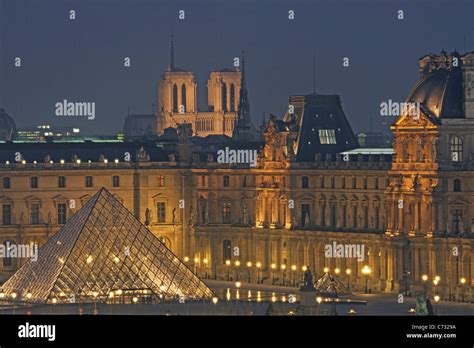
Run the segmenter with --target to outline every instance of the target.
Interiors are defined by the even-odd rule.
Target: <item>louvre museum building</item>
[[[207,277],[224,280],[245,275],[253,282],[286,285],[291,276],[300,280],[308,267],[317,279],[326,267],[358,291],[368,283],[371,292],[416,293],[435,278],[441,298],[459,299],[462,290],[468,300],[473,297],[474,197],[474,53],[430,53],[419,60],[419,80],[411,89],[407,86],[407,102],[418,103],[420,112],[415,116],[404,114],[390,120],[394,143],[391,148],[360,147],[343,108],[343,96],[316,94],[289,96],[288,110],[284,115],[268,117],[259,128],[251,122],[244,70],[214,72],[211,77],[209,102],[213,112],[197,112],[192,74],[171,66],[163,75],[159,98],[161,106],[153,122],[148,135],[133,136],[131,127],[140,128],[141,118],[127,115],[125,134],[130,138],[115,140],[87,138],[57,139],[35,142],[14,139],[14,122],[3,108],[0,113],[0,240],[3,245],[36,244],[40,246],[39,263],[7,256],[0,263],[0,283],[7,294],[45,303],[72,293],[84,301],[91,296],[104,299],[114,290],[152,291],[155,295],[212,298],[213,293],[205,284]],[[328,246],[339,246],[347,252],[346,245],[362,251],[360,255],[328,254]],[[227,150],[230,154],[225,162],[218,160],[218,152]],[[250,159],[254,150],[256,155],[254,164]],[[181,113],[178,104],[187,105]]]

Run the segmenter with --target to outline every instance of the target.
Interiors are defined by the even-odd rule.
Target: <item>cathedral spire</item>
[[[245,141],[251,141],[255,136],[256,132],[255,128],[252,123],[250,117],[250,110],[248,98],[248,92],[246,86],[245,58],[244,52],[242,52],[242,58],[241,81],[240,92],[238,108],[237,113],[237,118],[233,133],[233,137],[238,140]]]
[[[248,94],[246,86],[245,73],[245,54],[242,50],[242,60],[241,79],[240,94],[239,101],[237,117],[238,116],[237,126],[246,126],[246,123],[250,121],[249,109]]]

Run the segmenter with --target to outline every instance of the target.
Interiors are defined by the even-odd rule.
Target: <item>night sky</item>
[[[474,50],[474,0],[409,0],[405,1],[367,0],[338,1],[294,0],[214,0],[165,1],[157,0],[0,0],[0,104],[15,120],[18,127],[28,127],[44,123],[60,126],[76,126],[88,134],[112,134],[121,131],[127,108],[136,113],[151,113],[157,94],[157,81],[169,63],[170,30],[173,25],[175,38],[175,65],[195,72],[198,83],[198,97],[202,111],[207,100],[206,81],[211,70],[232,66],[233,58],[245,50],[247,75],[251,113],[254,123],[260,125],[263,112],[282,115],[287,106],[288,97],[293,94],[307,94],[313,92],[313,50],[316,50],[316,89],[318,93],[340,94],[345,112],[355,131],[368,130],[372,116],[374,130],[386,130],[381,121],[394,122],[380,116],[380,102],[390,99],[402,102],[418,77],[418,59],[428,53],[438,53],[442,50]],[[61,118],[54,115],[54,104],[64,99],[71,101],[95,101],[97,118]],[[14,68],[14,57],[22,57],[22,68]],[[123,66],[123,57],[130,57],[132,66],[128,69]],[[69,9],[76,10],[76,21],[69,20]],[[179,9],[185,10],[186,20],[178,20]],[[343,57],[350,58],[350,66],[346,69],[342,63]],[[288,20],[288,10],[295,10],[295,20]],[[397,20],[397,12],[404,10],[404,20]]]

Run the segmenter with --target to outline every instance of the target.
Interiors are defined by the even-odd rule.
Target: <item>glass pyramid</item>
[[[210,299],[215,295],[196,275],[117,200],[103,187],[53,236],[40,248],[37,261],[30,260],[21,267],[2,287],[6,300],[39,303],[58,303],[117,302],[122,303],[128,300],[152,302],[175,299],[182,301],[202,299]]]

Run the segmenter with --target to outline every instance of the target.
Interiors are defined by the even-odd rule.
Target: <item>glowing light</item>
[[[466,280],[463,276],[460,280],[461,284],[465,284],[466,282]]]
[[[346,269],[346,274],[349,275],[351,274],[351,269]]]
[[[218,300],[218,298],[217,297],[213,297],[212,300],[213,304],[217,304]]]
[[[339,274],[340,273],[340,269],[338,268],[335,269],[335,274]]]
[[[57,299],[55,298],[53,298],[52,301],[53,304],[56,304],[57,303]]]
[[[231,262],[230,260],[226,260],[225,263],[227,266],[230,266]]]
[[[291,267],[292,271],[296,271],[297,267],[296,265],[292,265]]]
[[[318,304],[321,304],[322,300],[322,297],[317,297],[316,300]]]
[[[135,303],[137,303],[138,299],[137,297],[133,297],[132,301]]]
[[[187,256],[185,256],[184,259],[185,262],[188,262],[189,261],[189,257]]]
[[[325,272],[323,273],[328,273],[329,272],[329,268],[328,267],[324,267],[323,271]]]
[[[240,265],[240,261],[238,260],[236,261],[235,262],[235,266],[239,267]]]
[[[252,267],[252,262],[248,261],[250,262],[247,262],[247,267],[250,267],[248,268]]]
[[[435,302],[438,302],[440,300],[440,296],[439,295],[435,295],[434,298]]]
[[[428,279],[428,277],[425,273],[424,275],[423,273],[422,278],[423,281],[427,281]]]
[[[257,262],[256,265],[257,268],[261,268],[261,262]]]
[[[240,288],[241,286],[241,282],[239,281],[238,280],[235,284],[237,288]]]
[[[307,266],[302,266],[302,271],[306,272],[305,271],[307,270]]]

